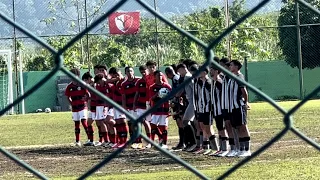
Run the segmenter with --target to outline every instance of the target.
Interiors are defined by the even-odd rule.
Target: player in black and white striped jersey
[[[225,128],[225,124],[222,112],[222,89],[223,77],[219,70],[217,69],[212,65],[211,64],[210,70],[210,74],[212,78],[213,82],[211,90],[212,108],[212,114],[215,119],[217,130],[218,128],[220,150],[215,153],[210,154],[210,155],[222,157],[226,156],[228,152],[227,150],[228,146],[227,147],[228,136]],[[217,62],[219,62],[218,59]]]
[[[230,84],[229,89],[231,96],[230,106],[232,114],[231,123],[233,128],[237,130],[239,137],[240,151],[236,155],[242,157],[251,156],[250,147],[250,134],[247,125],[247,110],[251,108],[248,104],[248,93],[246,87],[241,83],[239,83],[233,79],[228,83]],[[243,80],[244,80],[244,76],[243,75],[240,71],[242,64],[237,60],[232,60],[230,64],[230,71],[239,78]]]
[[[194,103],[196,111],[198,115],[198,121],[201,129],[203,133],[203,147],[196,151],[195,154],[200,154],[209,155],[212,151],[217,152],[218,148],[217,146],[217,142],[212,126],[212,117],[211,113],[212,109],[211,95],[212,81],[209,77],[208,75],[210,70],[206,69],[204,71],[200,73],[200,77],[197,80],[194,91]]]
[[[222,72],[218,75],[220,76],[222,80],[221,99],[221,104],[222,114],[229,139],[230,151],[225,155],[228,157],[233,157],[237,155],[238,151],[238,149],[236,145],[238,141],[237,135],[232,127],[231,122],[231,115],[230,98],[232,97],[230,91],[229,87],[230,85],[231,79]],[[231,61],[227,58],[223,58],[219,61],[220,65],[229,70],[230,62]]]

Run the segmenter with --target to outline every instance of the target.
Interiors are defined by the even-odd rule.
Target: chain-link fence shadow
[[[190,79],[181,84],[178,88],[174,90],[165,98],[159,101],[154,107],[150,109],[142,116],[136,119],[119,105],[115,103],[110,99],[78,79],[63,66],[63,54],[77,42],[81,38],[93,29],[111,14],[124,4],[126,0],[118,2],[103,15],[74,37],[64,46],[60,50],[56,50],[42,39],[38,37],[6,16],[4,13],[0,12],[0,18],[16,28],[45,48],[52,54],[55,66],[48,75],[44,77],[34,86],[27,91],[21,96],[16,99],[13,103],[0,111],[1,115],[17,104],[23,99],[27,97],[38,89],[52,76],[60,70],[71,78],[87,88],[109,103],[110,103],[117,109],[123,113],[133,122],[134,132],[130,139],[125,145],[132,143],[140,134],[144,140],[152,144],[161,152],[165,155],[171,158],[202,179],[210,179],[186,162],[168,151],[161,148],[141,133],[141,123],[144,117],[152,112],[157,107],[166,101],[179,91],[192,80]],[[237,81],[244,84],[252,91],[268,102],[284,116],[284,120],[285,128],[281,130],[278,134],[250,156],[241,161],[222,175],[219,179],[223,179],[248,162],[263,152],[282,137],[290,130],[305,141],[319,150],[320,146],[312,140],[294,128],[292,114],[295,112],[306,102],[320,90],[320,86],[312,92],[302,101],[296,106],[288,112],[281,107],[272,99],[257,88],[250,84],[241,80],[225,69],[217,63],[212,61],[214,54],[212,51],[223,39],[227,35],[232,32],[235,28],[258,10],[269,2],[268,0],[261,1],[258,5],[238,19],[227,29],[218,35],[209,45],[193,36],[192,33],[188,32],[176,26],[166,18],[156,11],[149,5],[143,1],[139,0],[137,2],[148,11],[154,15],[168,26],[193,42],[205,52],[206,61],[197,72],[192,76],[194,77],[198,76],[210,63],[212,63],[223,72]],[[110,155],[106,157],[99,163],[79,178],[80,179],[84,179],[90,176],[100,168],[104,166],[124,150],[125,146],[116,150]],[[20,160],[18,158],[1,147],[0,150],[3,154],[28,170],[41,179],[47,179],[47,177]],[[319,14],[318,10],[313,10]]]

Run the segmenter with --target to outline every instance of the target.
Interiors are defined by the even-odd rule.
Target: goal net
[[[0,50],[0,107],[1,111],[3,109],[9,104],[13,102],[13,86],[12,73],[12,69],[11,50]],[[14,109],[12,108],[5,114],[13,114]]]

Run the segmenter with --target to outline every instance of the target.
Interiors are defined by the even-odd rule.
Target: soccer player
[[[127,141],[128,133],[128,126],[126,122],[126,118],[125,114],[116,109],[114,109],[114,119],[116,123],[115,125],[118,139],[118,142],[111,148],[120,148],[124,146]],[[121,91],[121,84],[123,83],[124,79],[120,70],[114,67],[111,67],[109,71],[110,77],[117,80],[114,83],[113,94],[113,98],[112,98],[118,105],[122,106],[122,100],[123,102]]]
[[[215,119],[216,125],[217,130],[218,128],[219,139],[219,143],[220,147],[219,151],[215,152],[209,155],[223,157],[227,155],[228,151],[227,150],[227,144],[228,138],[225,127],[225,124],[222,112],[221,101],[222,101],[221,96],[223,76],[222,75],[212,64],[210,68],[210,72],[213,82],[211,91],[212,109],[213,107],[212,114]],[[219,60],[216,61],[219,62]]]
[[[244,157],[251,156],[250,147],[250,133],[247,126],[247,110],[251,108],[250,107],[248,103],[248,93],[246,87],[241,83],[236,82],[233,78],[230,83],[230,91],[233,97],[233,98],[230,104],[232,112],[232,116],[231,121],[232,127],[236,129],[238,133],[239,137],[240,150],[237,154],[237,156]],[[230,71],[234,74],[239,78],[243,80],[244,80],[244,77],[240,70],[242,66],[241,62],[237,60],[232,60],[230,64]]]
[[[133,110],[136,112],[137,117],[140,117],[146,110],[147,95],[146,78],[147,74],[147,70],[146,66],[143,66],[143,65],[139,67],[139,70],[142,76],[142,78],[137,81],[135,85],[136,91],[134,102]],[[150,125],[151,119],[151,115],[149,115],[144,119],[143,124],[145,128],[146,133],[149,139],[151,139],[151,129]],[[146,148],[151,148],[151,144],[149,142],[146,146]]]
[[[94,131],[92,125],[93,121],[92,119],[92,115],[96,116],[95,115],[95,100],[92,99],[92,98],[94,94],[91,94],[91,98],[89,99],[90,105],[90,110],[87,123],[88,127],[87,131],[88,137],[88,141],[82,145],[87,146],[93,146],[94,144]],[[93,78],[90,73],[91,72],[87,72],[83,74],[82,79],[87,84],[91,86],[93,86],[94,82]]]
[[[70,105],[71,103],[72,109],[72,118],[75,123],[75,140],[76,138],[75,145],[77,146],[81,146],[80,139],[80,120],[82,124],[82,125],[86,132],[88,127],[87,124],[87,99],[90,98],[90,94],[87,89],[84,88],[74,81],[73,81],[66,87],[65,94],[68,98]],[[75,68],[70,70],[75,76],[80,77],[80,70]]]
[[[225,155],[228,157],[232,157],[236,156],[238,151],[236,145],[237,138],[234,138],[236,134],[231,125],[231,115],[230,102],[231,98],[230,89],[230,83],[231,79],[222,72],[220,72],[219,76],[221,77],[222,81],[221,100],[221,104],[222,114],[229,139],[230,151]],[[219,63],[222,66],[228,70],[230,65],[230,60],[227,58],[222,58]]]
[[[184,128],[184,137],[185,141],[187,141],[186,147],[186,151],[191,152],[197,147],[195,136],[195,131],[191,123],[194,120],[195,116],[193,100],[193,95],[194,81],[193,79],[190,83],[185,86],[184,90],[186,94],[187,106],[182,119]],[[180,64],[176,67],[181,77],[183,77],[185,81],[192,77],[191,73],[190,73],[185,64]]]
[[[159,144],[162,148],[166,149],[168,148],[167,143],[168,131],[167,133],[168,127],[169,107],[169,101],[165,102],[153,112],[152,111],[151,128],[151,138],[154,142],[155,136],[157,134],[162,138]],[[172,88],[170,85],[162,80],[163,79],[163,75],[161,71],[158,70],[154,72],[155,79],[155,83],[151,86],[149,90],[152,103],[155,104],[161,99],[158,94],[160,89],[165,88],[167,88],[170,92]]]
[[[174,97],[171,104],[171,107],[174,113],[173,118],[176,122],[178,129],[179,136],[179,140],[178,144],[174,147],[172,149],[176,151],[181,150],[185,147],[184,140],[184,133],[182,120],[181,113],[181,108],[180,108],[183,104],[183,102],[181,102],[182,98],[178,97]],[[178,87],[179,85],[179,81],[180,77],[175,71],[173,67],[167,67],[165,70],[166,75],[172,82],[172,89],[174,89]]]
[[[200,127],[203,133],[203,149],[200,149],[194,153],[199,154],[209,155],[212,151],[216,152],[218,150],[216,138],[214,134],[214,132],[212,128],[212,114],[211,116],[212,108],[212,98],[211,100],[212,93],[211,95],[212,82],[208,75],[210,70],[206,69],[205,69],[200,75],[195,86],[195,100],[196,110],[198,114],[198,119]]]
[[[136,116],[136,113],[133,108],[134,104],[134,100],[136,93],[136,82],[140,79],[135,77],[133,68],[131,67],[125,67],[125,73],[127,77],[125,81],[121,84],[122,104],[122,106],[123,108],[128,110],[133,116]],[[143,147],[142,141],[141,137],[138,137],[131,147],[134,149],[142,149]],[[129,128],[129,133],[131,137],[133,132],[131,124],[130,119],[127,119]]]

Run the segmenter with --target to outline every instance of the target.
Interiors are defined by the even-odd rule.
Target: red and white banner
[[[108,19],[109,23],[109,33],[112,34],[135,34],[139,32],[140,26],[140,12],[115,12],[111,14]]]

